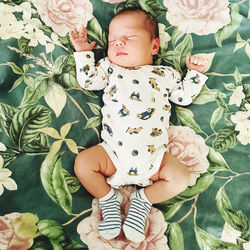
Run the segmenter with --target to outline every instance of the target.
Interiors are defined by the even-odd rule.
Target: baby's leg
[[[84,150],[78,154],[75,161],[74,170],[76,175],[81,183],[90,194],[97,198],[102,198],[110,192],[111,188],[107,183],[105,177],[113,175],[116,171],[115,167],[105,150],[102,146],[97,145]]]
[[[113,175],[116,171],[115,167],[103,147],[97,145],[83,151],[76,157],[74,169],[76,175],[86,190],[90,193],[95,197],[99,199],[99,205],[102,211],[103,220],[100,224],[98,228],[100,235],[105,239],[109,240],[114,238],[120,234],[121,226],[121,218],[120,205],[122,201],[122,195],[116,190],[110,187],[107,183],[105,177]]]
[[[150,179],[155,182],[151,185],[145,188],[145,193],[149,201],[153,204],[162,202],[170,199],[185,190],[189,184],[190,178],[190,172],[184,164],[183,164],[176,158],[167,151],[164,155],[159,171],[154,175]]]
[[[173,156],[169,153],[165,153],[159,170],[151,179],[154,183],[150,186],[146,187],[145,189],[141,189],[132,194],[130,199],[131,203],[128,215],[124,223],[123,228],[125,234],[128,239],[135,242],[139,242],[143,241],[145,237],[144,232],[145,222],[148,215],[150,211],[152,204],[162,202],[167,200],[175,196],[184,190],[188,186],[189,182],[190,174],[188,169]]]

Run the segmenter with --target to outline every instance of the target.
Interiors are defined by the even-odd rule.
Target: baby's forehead
[[[145,29],[145,17],[143,14],[134,12],[128,12],[120,14],[119,14],[112,19],[109,26],[109,33],[112,32],[117,32],[122,30]]]

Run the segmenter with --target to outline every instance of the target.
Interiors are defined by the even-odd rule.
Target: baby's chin
[[[117,59],[113,59],[109,58],[110,61],[114,64],[121,67],[128,68],[132,68],[139,67],[147,64],[132,63],[125,60],[121,58]]]

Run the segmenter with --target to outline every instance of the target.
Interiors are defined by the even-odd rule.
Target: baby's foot
[[[144,189],[142,189],[133,193],[132,194],[130,200],[130,206],[128,214],[123,226],[123,230],[127,239],[136,243],[139,243],[145,239],[144,231],[145,223],[146,220],[151,209],[152,205],[148,200],[144,192]]]
[[[110,240],[114,238],[120,234],[121,226],[121,214],[120,207],[122,200],[122,195],[116,190],[112,188],[111,187],[111,191],[104,197],[100,199],[99,200],[99,205],[102,211],[102,213],[103,221],[99,224],[98,229],[99,233],[104,239],[109,240]]]

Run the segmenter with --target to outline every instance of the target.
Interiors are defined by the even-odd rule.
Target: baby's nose
[[[125,41],[124,41],[121,39],[117,39],[115,43],[116,48],[117,47],[124,46],[125,45]]]

